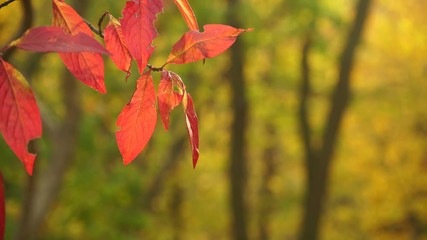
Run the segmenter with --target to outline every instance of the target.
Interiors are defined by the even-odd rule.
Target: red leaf
[[[110,21],[104,31],[104,39],[106,47],[111,53],[111,57],[116,66],[121,70],[130,74],[129,70],[131,66],[131,57],[123,36],[122,28],[118,20],[113,17],[114,16],[109,15],[110,17]]]
[[[156,99],[153,81],[150,72],[146,72],[138,79],[136,89],[131,100],[124,108],[120,114],[117,121],[117,125],[120,129],[116,134],[116,139],[118,146],[123,158],[124,164],[128,164],[133,161],[136,156],[143,150],[151,137],[154,131],[157,119],[157,115],[155,103]]]
[[[190,5],[187,0],[174,0],[174,1],[182,15],[187,25],[190,30],[197,30],[198,32],[199,28],[198,25],[197,20],[193,11]]]
[[[3,181],[1,173],[0,174],[0,239],[2,240],[4,239],[5,229],[5,203],[4,186]]]
[[[209,24],[204,26],[204,32],[192,31],[186,32],[178,42],[174,45],[166,63],[183,64],[193,62],[207,58],[211,58],[220,54],[229,48],[235,41],[238,35],[239,35],[243,32],[253,30],[251,29],[237,29],[231,26],[216,24]]]
[[[60,56],[67,67],[74,76],[88,86],[102,93],[106,93],[104,81],[104,63],[101,54],[84,52],[82,53],[60,53]],[[93,34],[87,25],[74,9],[65,3],[59,0],[53,0],[53,25],[62,28],[66,33],[70,33],[71,35],[75,35],[79,33],[85,33],[93,38]]]
[[[27,145],[30,140],[41,137],[42,132],[42,128],[40,115],[33,92],[20,72],[19,72],[11,65],[0,58],[0,109],[1,113],[0,118],[0,130],[6,142],[21,161],[23,162],[27,171],[31,176],[35,159],[35,155],[28,152]]]
[[[181,79],[177,74],[169,71],[163,71],[161,77],[159,85],[158,92],[158,104],[161,117],[165,130],[168,130],[170,112],[182,102],[184,91],[185,93],[185,88]],[[176,86],[179,92],[174,91],[174,86]]]
[[[198,123],[198,119],[194,108],[193,101],[189,93],[186,94],[186,99],[187,101],[184,100],[184,105],[186,120],[186,124],[190,142],[192,148],[193,164],[193,168],[195,168],[199,157],[199,142]]]
[[[162,11],[163,5],[162,0],[135,0],[131,1],[127,1],[125,7],[122,12],[123,17],[120,22],[122,26],[124,37],[130,53],[137,63],[140,73],[142,73],[146,66],[149,58],[154,50],[152,43],[153,40],[158,34],[153,24],[156,19],[156,14]]]
[[[64,32],[61,28],[57,27],[49,26],[42,27],[38,27],[27,30],[23,37],[11,43],[11,46],[16,46],[19,48],[30,51],[41,52],[94,52],[106,54],[110,54],[107,50],[93,38],[82,32],[75,35],[71,35]]]

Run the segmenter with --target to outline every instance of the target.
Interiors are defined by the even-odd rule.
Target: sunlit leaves
[[[193,62],[208,58],[214,57],[220,54],[229,48],[235,41],[238,36],[243,32],[253,30],[251,29],[238,29],[230,26],[218,24],[209,24],[204,26],[204,32],[192,31],[187,31],[173,47],[167,61],[169,63],[181,64]]]
[[[154,50],[153,41],[158,34],[154,24],[157,14],[161,12],[163,7],[163,0],[128,0],[122,11],[122,17],[119,21],[107,12],[100,19],[99,30],[89,24],[71,7],[62,0],[52,0],[53,12],[52,26],[31,28],[21,37],[0,50],[0,54],[12,47],[17,47],[25,50],[37,52],[58,52],[65,65],[75,77],[90,87],[102,93],[106,93],[104,81],[104,64],[101,54],[109,54],[116,67],[130,75],[131,60],[136,60],[140,76],[137,81],[137,87],[129,103],[124,107],[117,120],[117,125],[120,129],[116,134],[117,143],[125,164],[129,164],[143,150],[153,134],[157,119],[156,99],[164,129],[168,130],[171,111],[182,103],[193,156],[193,166],[196,166],[199,155],[198,121],[191,96],[187,93],[184,82],[177,74],[166,70],[166,65],[171,63],[180,64],[188,63],[216,56],[230,47],[241,33],[252,29],[240,29],[218,24],[205,25],[204,32],[199,32],[197,20],[188,0],[173,0],[190,30],[174,45],[166,62],[160,67],[148,66],[148,61]],[[35,155],[28,152],[27,145],[30,140],[41,136],[41,125],[40,114],[33,93],[22,75],[12,66],[0,58],[1,62],[0,71],[0,129],[6,142],[24,164],[30,175],[32,171]],[[152,72],[161,72],[157,99],[152,76]],[[106,49],[95,39],[92,30],[105,40]],[[108,15],[110,20],[103,32],[101,28],[102,20]]]
[[[0,59],[0,130],[4,139],[19,159],[23,162],[27,171],[31,176],[35,159],[35,155],[28,152],[27,145],[30,140],[41,137],[42,129],[40,114],[33,93],[28,84],[20,72],[19,72],[8,63],[1,58]]]
[[[182,15],[187,25],[190,30],[196,30],[198,31],[199,29],[198,25],[197,20],[193,11],[190,5],[187,0],[174,0],[174,2],[178,8]]]
[[[104,82],[104,63],[101,54],[88,52],[83,52],[79,53],[59,53],[64,63],[73,75],[79,80],[90,87],[102,93],[106,93],[106,90]],[[84,21],[74,9],[62,1],[53,0],[53,25],[59,27],[64,30],[64,31],[73,35],[80,33],[84,33],[93,37],[93,33]]]
[[[117,67],[121,70],[129,74],[129,70],[131,65],[131,57],[124,38],[121,25],[117,19],[110,15],[110,20],[104,32],[104,39],[106,47],[111,54],[111,58]]]
[[[117,125],[120,129],[116,134],[116,138],[119,149],[122,155],[124,164],[128,164],[133,161],[136,156],[143,150],[151,137],[154,131],[157,119],[157,113],[155,104],[156,100],[154,85],[150,72],[145,72],[137,81],[137,86],[131,100],[124,108],[120,114],[117,121]]]
[[[123,34],[131,56],[136,60],[140,74],[142,73],[146,66],[151,55],[154,50],[152,43],[153,40],[158,34],[153,24],[156,19],[156,14],[162,11],[163,5],[162,0],[135,0],[131,1],[127,1],[125,7],[122,12],[123,17],[120,22],[123,30]]]
[[[77,34],[73,35],[68,34],[64,32],[61,28],[57,27],[49,26],[43,27],[38,27],[27,30],[23,37],[11,43],[10,46],[15,46],[22,49],[30,51],[39,52],[93,52],[105,54],[110,54],[107,50],[92,37],[86,34],[81,32]]]

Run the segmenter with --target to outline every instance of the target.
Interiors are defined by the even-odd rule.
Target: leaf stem
[[[164,71],[164,66],[159,67],[155,67],[149,64],[147,64],[147,68],[152,71],[155,72],[160,72]]]
[[[7,0],[7,1],[0,4],[0,8],[2,8],[15,1],[17,0]]]

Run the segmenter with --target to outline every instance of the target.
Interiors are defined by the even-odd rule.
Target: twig
[[[104,36],[101,29],[98,29],[87,20],[85,19],[83,19],[88,26],[92,31],[93,32],[103,38],[104,38]]]
[[[2,8],[15,1],[17,0],[9,0],[0,4],[0,8]]]

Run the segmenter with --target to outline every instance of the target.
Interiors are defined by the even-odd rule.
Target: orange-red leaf
[[[60,56],[67,67],[74,76],[88,86],[102,93],[106,93],[106,90],[104,82],[104,63],[101,54],[95,53],[84,52],[82,53],[60,53]],[[74,9],[62,1],[58,0],[53,0],[53,25],[62,28],[66,33],[70,33],[71,35],[75,35],[81,32],[93,37],[93,34],[87,25]]]
[[[199,142],[198,123],[198,119],[194,108],[193,101],[190,95],[187,92],[186,97],[186,102],[184,99],[184,107],[186,120],[186,124],[190,142],[192,150],[193,164],[193,168],[195,168],[199,157]]]
[[[28,173],[31,175],[35,158],[35,155],[28,152],[27,145],[30,140],[41,137],[42,132],[41,117],[36,102],[35,98],[31,89],[21,73],[17,71],[14,67],[0,58],[0,109],[1,113],[0,118],[0,131],[2,132],[3,138],[17,156],[23,163]]]
[[[175,73],[167,71],[163,71],[161,77],[159,85],[158,92],[158,104],[161,117],[164,128],[168,130],[170,112],[182,102],[184,91],[185,93],[185,88],[180,77]],[[178,88],[178,92],[174,90],[174,86]]]
[[[120,114],[117,121],[117,125],[120,129],[116,134],[116,139],[118,146],[123,158],[124,164],[128,164],[133,161],[136,156],[143,150],[151,137],[154,131],[157,119],[157,115],[155,103],[156,101],[155,91],[152,78],[150,72],[146,72],[138,79],[136,89],[131,100],[124,108]]]
[[[111,54],[111,57],[116,66],[121,70],[130,74],[129,70],[131,65],[131,57],[123,36],[122,28],[118,20],[111,15],[109,15],[110,19],[109,23],[104,31],[104,39],[106,47]]]
[[[156,14],[162,11],[163,5],[162,0],[135,0],[131,1],[127,1],[125,7],[122,12],[123,17],[120,22],[122,26],[124,37],[130,53],[137,63],[139,71],[141,74],[146,66],[149,58],[151,55],[154,49],[152,42],[158,34],[153,24],[156,19]]]
[[[4,186],[3,181],[1,173],[0,174],[0,239],[2,240],[4,239],[5,229],[5,203]]]
[[[229,48],[235,41],[238,35],[245,31],[249,31],[252,29],[237,29],[230,26],[218,24],[209,24],[204,26],[204,32],[192,31],[186,32],[178,42],[174,45],[166,63],[183,64],[193,62],[207,58],[211,58],[220,54]]]
[[[197,20],[193,11],[190,5],[187,0],[174,0],[174,2],[178,8],[182,15],[187,25],[190,30],[196,30],[198,31],[199,29],[198,25]]]
[[[15,46],[22,49],[30,51],[41,52],[95,52],[105,54],[109,54],[109,52],[98,42],[92,37],[82,32],[75,35],[71,35],[64,32],[61,28],[52,26],[45,26],[41,27],[38,27],[27,30],[23,37],[11,43],[11,46]]]

